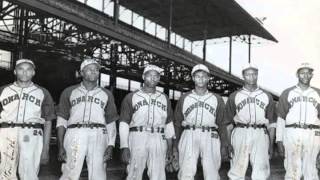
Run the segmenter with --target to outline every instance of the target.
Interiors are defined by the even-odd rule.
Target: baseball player
[[[320,150],[320,104],[320,90],[310,86],[310,82],[313,76],[313,69],[309,63],[302,63],[298,68],[296,73],[298,80],[298,84],[283,91],[279,99],[276,141],[279,149],[282,155],[285,155],[284,166],[286,170],[285,179],[290,180],[304,178],[304,180],[319,180],[316,164],[317,155]]]
[[[116,107],[114,102],[114,98],[110,91],[98,86],[97,82],[99,74],[100,65],[92,59],[85,59],[81,64],[80,69],[80,73],[82,77],[82,81],[80,84],[69,87],[64,90],[60,98],[57,115],[57,131],[59,150],[58,159],[65,162],[62,165],[62,175],[60,180],[77,180],[79,179],[85,157],[87,163],[89,180],[106,180],[106,161],[111,159],[113,148],[115,144],[116,130],[115,122],[118,118]]]
[[[209,70],[204,64],[199,64],[194,66],[191,73],[192,74],[192,78],[195,84],[195,89],[182,95],[178,102],[174,113],[176,134],[177,138],[175,142],[175,148],[178,141],[179,161],[179,165],[180,169],[178,173],[178,180],[193,180],[197,170],[197,164],[199,156],[201,157],[204,179],[207,180],[220,180],[219,171],[221,162],[220,143],[220,138],[224,130],[226,130],[223,121],[224,103],[222,97],[214,93],[208,91],[207,87],[209,80]]]
[[[54,107],[54,103],[50,94],[46,89],[37,85],[32,82],[32,79],[35,74],[35,64],[30,59],[21,59],[16,61],[16,65],[14,71],[17,80],[13,84],[6,85],[0,88],[0,152],[1,156],[0,165],[0,180],[11,180],[18,179],[17,174],[17,169],[20,180],[37,180],[38,176],[40,160],[44,163],[47,163],[49,159],[49,145],[51,130],[51,120],[55,119]]]
[[[147,165],[148,169],[148,175],[150,180],[165,180],[166,178],[165,172],[166,158],[167,157],[172,154],[172,139],[175,135],[172,119],[173,119],[173,114],[170,101],[164,93],[156,91],[156,87],[160,80],[160,75],[162,69],[154,65],[147,65],[144,70],[143,75],[144,84],[142,88],[128,94],[123,100],[121,110],[119,131],[120,135],[120,141],[122,161],[128,164],[127,169],[127,180],[142,180],[143,171]]]
[[[230,95],[226,104],[225,113],[225,122],[228,123],[229,137],[231,157],[231,166],[227,176],[232,180],[244,180],[248,164],[250,162],[252,169],[252,173],[251,178],[254,180],[266,180],[270,174],[270,169],[269,160],[272,156],[274,136],[275,136],[276,119],[274,115],[275,104],[271,95],[258,87],[257,85],[258,69],[254,64],[246,64],[243,68],[242,73],[244,80],[244,87],[236,91]]]

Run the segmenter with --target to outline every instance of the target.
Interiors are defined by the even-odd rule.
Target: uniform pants
[[[107,147],[108,142],[107,133],[105,128],[71,128],[67,129],[64,140],[64,147],[66,151],[67,158],[66,163],[63,163],[61,168],[62,170],[62,175],[59,180],[79,180],[83,164],[85,157],[86,159],[88,170],[88,180],[106,180],[106,164],[103,159],[105,151]]]
[[[220,180],[219,171],[221,163],[220,144],[219,136],[217,132],[213,131],[202,131],[202,129],[197,129],[195,130],[184,130],[181,136],[178,149],[179,151],[179,163],[180,169],[178,173],[178,180],[193,180],[197,170],[197,163],[200,155],[203,170],[204,180]]]
[[[147,172],[150,180],[166,180],[165,169],[165,163],[167,147],[167,141],[162,133],[140,132],[130,132],[129,137],[129,147],[131,155],[130,162],[127,167],[128,177],[127,175],[127,180],[142,180],[143,173],[146,166],[147,166],[148,170]]]
[[[265,180],[269,177],[270,173],[269,156],[268,152],[269,144],[269,138],[267,130],[263,128],[255,128],[257,129],[251,128],[235,128],[232,132],[231,136],[231,141],[234,151],[234,156],[232,157],[230,169],[228,173],[228,177],[232,180],[245,180],[245,176],[247,169],[249,161],[250,161],[252,167],[252,171],[251,180]]]
[[[0,128],[0,150],[1,154],[0,165],[0,180],[17,180],[17,169],[20,180],[38,180],[38,175],[41,155],[43,144],[43,132],[41,129],[25,128],[16,127],[14,128]]]
[[[286,170],[285,179],[288,180],[299,180],[303,177],[306,180],[319,180],[318,174],[316,166],[316,161],[317,155],[320,149],[320,130],[316,130],[297,128],[286,128],[285,131],[284,141],[285,151],[285,158],[284,165]]]

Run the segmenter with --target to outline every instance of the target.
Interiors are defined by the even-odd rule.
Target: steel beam
[[[152,36],[127,25],[120,23],[115,26],[113,19],[101,12],[83,4],[77,1],[55,0],[9,0],[13,2],[36,11],[36,12],[40,11],[65,20],[110,37],[138,48],[145,50],[163,57],[191,67],[203,61],[198,57],[175,47],[168,48],[167,43],[163,41],[156,39]],[[226,72],[208,63],[209,68],[213,74],[233,83],[238,84],[242,83],[240,79],[230,75]]]

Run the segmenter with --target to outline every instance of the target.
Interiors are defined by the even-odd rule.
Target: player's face
[[[35,71],[33,66],[29,63],[23,63],[16,66],[16,67],[14,71],[15,76],[16,74],[17,80],[17,81],[22,82],[30,82],[35,74]]]
[[[312,70],[307,68],[302,68],[304,69],[300,69],[297,73],[297,75],[299,82],[300,83],[306,85],[308,85],[309,87],[310,83],[310,82],[313,76],[313,74]]]
[[[81,74],[82,76],[84,81],[93,82],[97,82],[97,81],[99,77],[99,66],[96,64],[90,64],[86,66],[85,66],[83,70],[82,69]]]
[[[196,87],[199,87],[206,88],[209,81],[209,76],[207,72],[201,71],[197,71],[193,74],[193,77],[192,78],[194,82]]]
[[[245,84],[252,85],[257,85],[258,73],[258,71],[254,69],[248,69],[243,72],[243,76],[245,83]]]
[[[144,83],[147,87],[151,87],[152,88],[156,87],[160,80],[160,75],[157,71],[151,70],[149,71],[148,71],[144,74],[143,78],[144,76],[143,80],[144,78]]]

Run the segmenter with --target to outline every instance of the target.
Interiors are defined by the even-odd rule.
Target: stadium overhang
[[[233,0],[113,0],[113,1],[154,22],[164,27],[170,28],[174,32],[192,41],[225,37],[244,35],[254,35],[272,41],[277,42],[276,38],[270,33],[254,18],[236,2]]]

